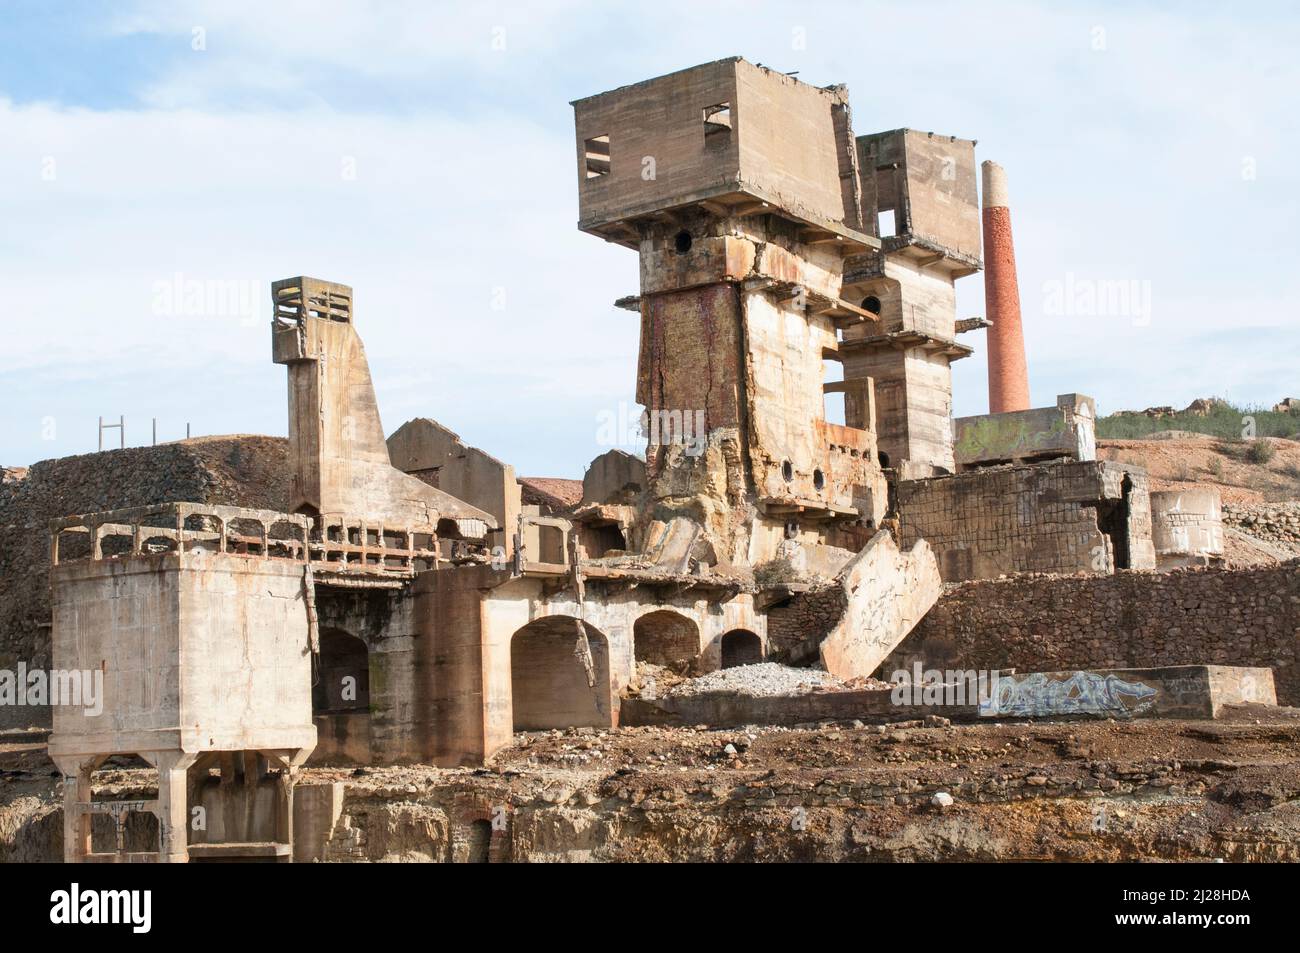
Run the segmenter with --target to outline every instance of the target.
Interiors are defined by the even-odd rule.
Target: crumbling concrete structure
[[[956,279],[980,270],[980,251],[973,141],[903,129],[858,138],[857,149],[864,204],[875,209],[868,219],[867,228],[881,239],[881,249],[852,258],[845,266],[845,295],[879,319],[846,329],[841,344],[845,380],[873,380],[880,463],[907,479],[954,472],[951,426],[951,362],[970,355],[973,348],[956,342]]]
[[[1208,566],[1223,561],[1224,537],[1220,492],[1215,486],[1195,489],[1151,492],[1153,539],[1158,569],[1165,570],[1193,566]]]
[[[639,253],[640,290],[620,303],[640,316],[637,398],[647,410],[645,459],[614,449],[593,460],[582,483],[518,479],[512,468],[427,417],[409,421],[385,440],[349,286],[302,276],[273,283],[272,357],[287,368],[290,490],[285,513],[176,504],[162,513],[78,516],[55,524],[55,663],[111,672],[107,730],[60,715],[51,748],[69,779],[70,857],[88,857],[89,773],[105,754],[138,751],[159,765],[164,860],[251,852],[291,856],[293,770],[309,755],[328,762],[482,765],[523,730],[615,725],[641,665],[694,674],[778,657],[848,679],[869,677],[928,615],[947,583],[1017,572],[1103,572],[1155,566],[1144,472],[1092,459],[1092,401],[1069,394],[1054,408],[958,422],[954,447],[950,362],[972,353],[955,336],[984,322],[955,318],[955,281],[981,268],[973,141],[904,129],[855,138],[844,87],[819,88],[734,57],[574,101],[580,228]],[[182,811],[188,801],[217,808],[237,782],[252,806],[244,820],[185,839]],[[266,764],[277,764],[284,802],[268,816]],[[213,673],[238,687],[228,704],[219,698]],[[69,534],[89,540],[83,553],[67,551]],[[323,795],[316,814],[338,814]],[[842,399],[842,423],[826,406]]]
[[[1092,398],[1077,394],[1058,395],[1056,407],[956,418],[952,421],[957,471],[963,472],[984,467],[1062,461],[1090,461],[1096,459],[1095,404]]]
[[[986,469],[948,476],[899,483],[897,492],[903,544],[923,539],[936,551],[944,582],[985,579],[1018,572],[1075,573],[1155,568],[1149,495],[1145,470],[1104,460]]]

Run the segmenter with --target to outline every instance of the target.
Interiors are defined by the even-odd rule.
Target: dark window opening
[[[597,178],[609,174],[611,169],[610,137],[606,134],[584,140],[585,171],[587,179]]]
[[[490,821],[480,819],[472,822],[468,832],[468,849],[466,859],[467,863],[488,863],[490,859],[490,845],[492,830]]]
[[[728,668],[759,663],[762,659],[761,641],[756,634],[747,630],[737,629],[723,635],[721,642],[721,668]]]
[[[876,315],[880,315],[881,311],[881,303],[879,298],[875,296],[867,296],[862,300],[861,305],[862,309],[867,311]]]
[[[682,230],[675,235],[674,246],[677,253],[682,254],[689,252],[693,244],[693,239],[690,232],[686,230]]]
[[[877,455],[879,464],[882,469],[889,469],[890,465],[890,459],[888,454],[883,451],[879,451]]]
[[[781,474],[784,481],[788,483],[793,481],[794,473],[792,464],[788,459],[781,464]]]
[[[814,488],[818,491],[824,490],[825,485],[825,477],[823,471],[819,469],[815,469],[813,472],[813,482]]]
[[[314,713],[365,711],[369,710],[369,674],[367,645],[360,639],[342,630],[324,629],[320,635],[318,678],[312,689]]]

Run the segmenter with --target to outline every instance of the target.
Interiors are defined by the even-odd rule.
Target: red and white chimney
[[[986,317],[992,323],[987,335],[989,390],[989,412],[993,414],[1030,409],[1027,368],[1005,172],[1002,167],[991,161],[983,161],[982,166],[982,207]]]

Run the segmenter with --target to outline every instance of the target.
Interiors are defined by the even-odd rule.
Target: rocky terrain
[[[492,859],[520,861],[1056,861],[1165,860],[1300,861],[1300,710],[1243,707],[1214,722],[1144,720],[946,725],[943,719],[870,727],[845,722],[793,728],[576,730],[523,734],[486,769],[388,768],[308,768],[301,783],[344,782],[347,792],[341,817],[326,848],[331,861],[441,861],[458,855],[468,817],[489,817],[501,807],[508,822],[494,841]],[[54,770],[37,738],[0,745],[0,860],[56,860],[61,854],[62,825]],[[98,773],[96,797],[148,796],[148,771],[119,767]]]

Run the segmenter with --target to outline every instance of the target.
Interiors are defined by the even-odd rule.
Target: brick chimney
[[[993,161],[983,161],[982,166],[982,211],[985,267],[984,278],[987,317],[992,325],[988,331],[989,413],[998,413],[1030,409],[1030,403],[1026,360],[1005,171]]]

